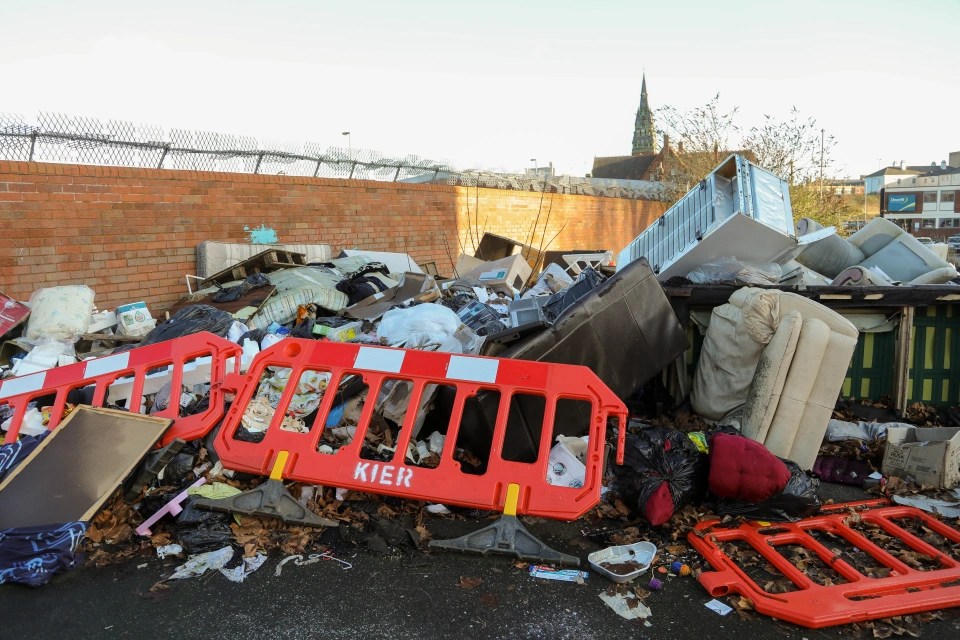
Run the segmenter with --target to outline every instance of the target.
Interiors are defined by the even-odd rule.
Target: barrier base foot
[[[579,558],[556,551],[531,534],[515,516],[504,515],[494,523],[477,531],[457,538],[446,540],[433,540],[428,544],[432,548],[459,551],[484,555],[490,553],[514,556],[522,560],[574,566],[580,566]]]
[[[277,518],[288,524],[293,523],[307,526],[326,527],[339,526],[338,522],[318,516],[301,505],[286,489],[280,480],[269,479],[257,487],[237,495],[221,499],[200,498],[194,503],[197,507],[209,510],[255,516]]]

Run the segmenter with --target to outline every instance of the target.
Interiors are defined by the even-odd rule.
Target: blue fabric
[[[73,522],[60,525],[11,529],[0,531],[0,584],[8,582],[25,584],[31,586],[40,586],[46,584],[56,573],[74,568],[78,562],[76,551],[84,537],[88,524],[83,522]]]
[[[17,464],[31,453],[43,440],[50,433],[49,431],[37,436],[24,436],[14,443],[0,445],[0,481],[2,481],[6,474]]]
[[[76,552],[85,534],[87,523],[71,521],[71,523],[0,530],[0,583],[20,583],[32,586],[40,586],[47,583],[56,573],[73,568],[78,562]],[[37,436],[25,436],[16,442],[0,446],[0,480],[39,445],[48,433]]]

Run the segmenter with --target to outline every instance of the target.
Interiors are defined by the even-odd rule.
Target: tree
[[[740,130],[736,123],[737,106],[729,111],[722,110],[719,92],[704,105],[686,112],[680,111],[671,106],[665,106],[655,111],[655,120],[665,140],[664,167],[663,181],[667,183],[666,198],[670,201],[676,201],[712,170],[731,153],[731,140],[738,138]],[[665,143],[668,137],[670,142],[669,146]]]
[[[795,220],[809,216],[824,225],[842,227],[842,222],[855,213],[847,202],[821,183],[830,166],[830,154],[836,143],[834,136],[825,136],[813,117],[803,117],[796,107],[792,107],[786,119],[781,119],[765,114],[763,123],[745,130],[737,123],[738,106],[728,111],[721,108],[719,93],[703,105],[684,113],[668,105],[656,111],[656,120],[661,131],[669,136],[670,144],[664,159],[664,180],[670,183],[667,193],[669,201],[676,201],[731,153],[739,153],[787,181],[790,186],[791,201]]]

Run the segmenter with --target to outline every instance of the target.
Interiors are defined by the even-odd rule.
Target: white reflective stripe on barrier
[[[128,368],[130,355],[129,351],[118,354],[86,361],[85,373],[85,377],[93,377],[122,370]]]
[[[495,383],[500,363],[497,360],[459,356],[451,356],[446,375],[447,379],[448,378],[480,382]]]
[[[400,373],[404,360],[405,352],[400,350],[371,347],[361,347],[356,357],[354,365],[356,369],[366,369],[383,372],[396,373]]]
[[[0,385],[0,399],[38,390],[44,387],[46,372],[37,373],[15,378],[8,379]]]

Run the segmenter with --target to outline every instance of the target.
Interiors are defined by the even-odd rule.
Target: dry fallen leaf
[[[483,583],[482,578],[478,577],[474,577],[460,576],[457,586],[463,589],[469,590],[473,589]]]

